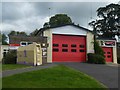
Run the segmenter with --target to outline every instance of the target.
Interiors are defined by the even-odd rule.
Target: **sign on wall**
[[[115,41],[101,41],[101,46],[115,46]]]

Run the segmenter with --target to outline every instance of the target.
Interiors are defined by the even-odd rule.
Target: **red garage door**
[[[86,37],[82,36],[78,36],[62,35],[53,35],[53,45],[52,60],[54,62],[85,62],[86,60]]]
[[[106,62],[112,62],[113,61],[113,57],[112,48],[110,47],[102,47],[104,52]]]

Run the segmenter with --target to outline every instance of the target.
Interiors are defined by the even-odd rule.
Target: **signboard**
[[[101,46],[115,46],[115,41],[101,41]]]
[[[20,47],[18,46],[10,46],[9,49],[14,50],[16,50]]]
[[[9,46],[20,46],[20,44],[9,44]]]

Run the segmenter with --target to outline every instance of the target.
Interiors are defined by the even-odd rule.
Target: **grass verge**
[[[2,71],[15,69],[22,68],[31,67],[27,65],[15,64],[2,64]]]
[[[3,88],[98,88],[105,89],[105,86],[104,86],[100,83],[94,79],[87,75],[71,68],[61,65],[57,66],[56,66],[49,68],[35,71],[23,73],[21,74],[17,74],[12,76],[4,77],[2,80]]]

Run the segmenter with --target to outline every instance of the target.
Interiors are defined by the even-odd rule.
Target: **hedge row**
[[[104,56],[92,53],[89,53],[88,56],[88,62],[87,60],[88,63],[101,64],[105,64],[105,60]]]
[[[16,64],[17,60],[17,51],[15,50],[11,50],[3,57],[2,62],[4,64]]]

